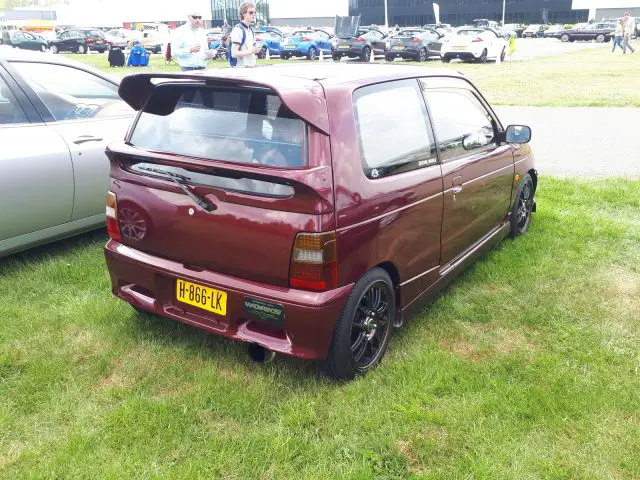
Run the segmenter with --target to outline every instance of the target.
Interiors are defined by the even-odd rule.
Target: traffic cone
[[[372,49],[370,56],[370,63],[375,63],[375,56],[373,51]]]
[[[266,53],[265,58],[268,63],[270,60],[270,51],[268,47],[266,50]]]
[[[90,55],[92,54],[90,53],[92,53],[89,45],[87,45],[87,48],[86,53]]]
[[[321,50],[320,48],[319,61],[322,62],[324,61],[324,56],[322,48]]]

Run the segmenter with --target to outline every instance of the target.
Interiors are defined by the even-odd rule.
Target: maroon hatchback
[[[446,70],[367,64],[291,66],[209,71],[187,74],[144,74],[127,77],[121,83],[120,96],[139,112],[123,143],[110,146],[111,180],[107,201],[109,243],[104,247],[114,294],[137,308],[251,344],[254,351],[283,353],[306,359],[322,359],[330,376],[349,379],[374,367],[385,353],[393,330],[474,259],[508,234],[518,236],[528,230],[538,178],[528,143],[532,132],[527,126],[503,126],[484,98],[465,77]]]

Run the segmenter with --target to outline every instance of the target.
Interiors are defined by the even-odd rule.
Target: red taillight
[[[472,39],[472,43],[481,42],[483,41],[483,39],[479,37],[476,37],[473,41]]]
[[[418,43],[422,41],[420,38],[413,38],[411,41],[411,43]]]
[[[116,196],[114,192],[108,191],[106,199],[106,207],[107,227],[107,231],[110,238],[116,241],[121,241],[122,237],[118,220],[117,215],[117,207]]]
[[[88,37],[85,39],[86,43],[93,43],[93,39]]]
[[[366,39],[362,37],[358,37],[354,39],[354,42],[366,42]]]
[[[290,286],[297,289],[317,291],[324,291],[337,288],[337,269],[336,236],[335,232],[321,234],[301,233],[296,236],[291,260],[290,281]]]
[[[256,40],[254,41],[258,42],[262,42],[262,38],[258,37],[254,39]]]
[[[300,42],[310,42],[313,40],[309,39],[311,38],[305,37],[301,39]]]

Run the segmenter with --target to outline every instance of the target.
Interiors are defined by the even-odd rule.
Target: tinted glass
[[[306,166],[307,162],[305,146],[306,127],[303,121],[296,117],[285,107],[277,96],[261,91],[222,89],[176,85],[165,85],[157,87],[136,124],[131,140],[132,144],[143,149],[231,162],[265,165],[286,168]]]
[[[436,152],[429,125],[424,101],[414,80],[406,80],[367,87],[357,90],[354,97],[354,106],[360,142],[362,162],[365,173],[368,177],[373,178],[401,172],[436,163]]]
[[[0,126],[9,124],[24,123],[28,121],[22,109],[18,104],[15,98],[2,78],[0,78]]]
[[[119,96],[117,86],[93,74],[67,66],[41,63],[12,62],[12,65],[36,93],[48,109],[56,121],[129,115],[133,112]]]
[[[494,142],[494,129],[491,116],[471,90],[464,88],[440,88],[436,89],[427,89],[425,94],[430,108],[433,123],[441,150],[441,159],[446,160],[470,153],[463,146],[463,139],[468,136],[479,134],[484,137],[483,145],[476,148],[483,148]]]

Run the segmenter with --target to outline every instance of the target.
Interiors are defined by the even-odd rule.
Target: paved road
[[[525,124],[531,126],[533,135],[531,144],[535,152],[538,170],[544,173],[560,176],[589,177],[620,176],[640,178],[640,108],[530,107],[503,107],[494,107],[503,124]]]

